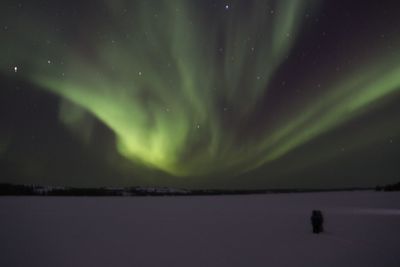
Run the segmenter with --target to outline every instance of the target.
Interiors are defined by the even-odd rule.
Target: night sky
[[[148,185],[202,188],[340,187],[355,186],[370,186],[400,181],[400,1],[291,0],[237,1],[198,0],[84,1],[80,0],[14,1],[2,0],[0,4],[0,182],[79,186],[119,186]]]

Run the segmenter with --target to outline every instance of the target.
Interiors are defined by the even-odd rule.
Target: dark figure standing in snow
[[[323,216],[321,211],[319,210],[313,210],[312,212],[311,221],[313,229],[313,233],[320,234],[318,233],[323,232]]]

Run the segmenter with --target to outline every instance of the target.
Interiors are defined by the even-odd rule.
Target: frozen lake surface
[[[251,267],[264,266],[359,266],[400,267],[400,193],[368,192],[335,192],[331,193],[317,193],[223,196],[159,197],[0,197],[0,265],[5,267],[22,266],[60,267],[67,266],[169,266],[173,267],[184,266],[247,266]],[[310,215],[312,209],[321,209],[325,217],[325,233],[317,235],[311,233]]]

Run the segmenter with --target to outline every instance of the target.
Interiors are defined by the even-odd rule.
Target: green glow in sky
[[[142,16],[136,19],[128,33],[130,40],[121,44],[116,39],[95,48],[96,64],[78,55],[68,63],[68,75],[63,78],[37,74],[33,77],[37,83],[87,109],[114,131],[118,140],[118,151],[127,158],[176,175],[197,175],[231,167],[238,162],[245,162],[250,155],[243,154],[230,139],[230,133],[223,128],[218,118],[218,114],[231,109],[244,118],[250,115],[258,97],[267,89],[270,78],[286,56],[296,36],[299,16],[302,15],[302,5],[297,1],[281,1],[276,7],[274,16],[266,16],[258,1],[249,9],[253,17],[236,20],[239,9],[233,10],[214,18],[216,27],[211,28],[203,20],[208,18],[196,18],[196,8],[185,1],[177,1],[172,5],[165,1],[157,5],[157,13],[149,6],[143,3],[140,7]],[[225,99],[225,106],[218,106],[218,99]],[[157,19],[147,14],[157,14]],[[223,32],[224,36],[220,37],[219,32]]]
[[[60,111],[60,119],[87,139],[91,138],[90,120],[86,117],[89,112],[110,128],[115,134],[118,152],[128,159],[176,176],[194,176],[222,172],[241,173],[278,159],[302,145],[383,103],[385,98],[400,88],[400,57],[386,57],[379,60],[372,60],[339,80],[328,83],[326,92],[316,95],[312,100],[302,104],[298,111],[288,108],[287,113],[280,114],[282,121],[269,127],[262,126],[268,121],[259,120],[261,132],[254,136],[237,134],[244,130],[245,121],[253,116],[261,98],[267,97],[273,77],[284,64],[298,38],[302,25],[302,19],[312,6],[306,1],[270,1],[271,5],[267,10],[263,1],[255,1],[240,9],[241,1],[230,1],[230,7],[209,15],[192,1],[177,1],[159,1],[155,4],[143,1],[128,7],[131,12],[128,19],[120,20],[123,1],[109,1],[108,11],[113,19],[109,25],[104,22],[103,31],[109,33],[101,40],[86,28],[80,35],[92,45],[71,44],[63,45],[61,39],[55,41],[66,57],[56,63],[47,60],[44,52],[29,56],[35,67],[24,73],[22,68],[18,71],[27,79],[65,99]],[[49,51],[47,55],[57,55],[55,51]]]

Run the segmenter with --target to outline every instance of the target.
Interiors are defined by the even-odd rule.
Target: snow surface
[[[330,193],[273,194],[269,195],[160,197],[0,197],[0,266],[8,267],[19,266],[139,266],[248,266],[252,267],[263,266],[359,266],[400,267],[400,193],[370,192],[336,192]],[[317,235],[311,233],[310,217],[312,209],[321,209],[325,217],[325,233]]]

